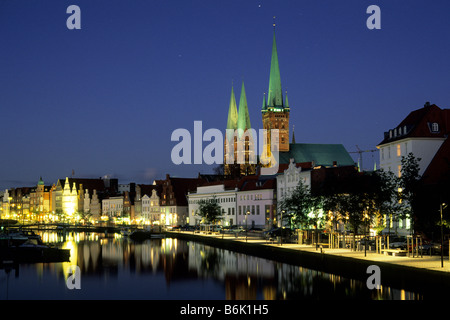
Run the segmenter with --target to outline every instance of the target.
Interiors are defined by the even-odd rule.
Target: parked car
[[[262,228],[254,227],[251,228],[250,229],[249,227],[248,232],[259,233],[257,232],[262,232],[263,230]]]
[[[244,232],[245,230],[242,226],[238,226],[234,225],[235,226],[231,226],[223,227],[222,230],[223,233],[237,233]]]
[[[407,241],[406,237],[390,237],[389,242],[389,248],[392,249],[402,249],[402,250],[406,249],[407,245]]]
[[[376,244],[374,239],[367,238],[365,237],[358,241],[358,242],[361,246],[365,246],[367,242],[368,247],[369,246],[375,246]]]
[[[432,246],[432,254],[439,255],[441,255],[441,243],[433,243]],[[448,241],[444,241],[443,251],[443,255],[446,256],[450,255],[449,254],[449,243]]]
[[[266,232],[265,237],[267,238],[274,239],[277,237],[282,237],[283,240],[287,240],[293,237],[295,234],[294,230],[293,230],[289,228],[284,228],[276,227],[278,228],[274,228]]]
[[[420,253],[426,255],[430,255],[434,254],[434,250],[435,244],[434,244],[430,242],[426,242],[421,245],[419,245],[419,249],[418,247]]]

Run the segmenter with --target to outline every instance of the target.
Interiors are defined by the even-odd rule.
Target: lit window
[[[401,145],[399,144],[397,144],[397,156],[400,157],[401,155]]]

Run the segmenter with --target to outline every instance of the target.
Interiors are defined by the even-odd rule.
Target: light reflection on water
[[[51,232],[40,233],[44,242],[56,244],[71,251],[71,261],[60,263],[21,264],[17,269],[10,270],[6,269],[0,270],[0,299],[146,299],[165,300],[176,299],[257,300],[310,299],[318,300],[327,299],[363,299],[410,300],[421,299],[422,295],[400,290],[383,287],[379,290],[369,290],[363,282],[344,278],[340,276],[272,261],[212,247],[199,243],[167,238],[148,240],[142,243],[136,243],[117,234],[77,233],[68,233],[64,236]],[[69,290],[66,286],[70,266],[79,266],[81,273],[81,290]]]

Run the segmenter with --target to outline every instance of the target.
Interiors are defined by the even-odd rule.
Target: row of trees
[[[426,224],[436,226],[439,221],[433,220],[439,216],[433,214],[432,204],[436,199],[430,200],[429,192],[423,192],[430,187],[423,187],[419,172],[419,164],[420,160],[411,153],[401,159],[401,173],[399,177],[389,171],[379,170],[371,172],[361,172],[354,171],[350,174],[343,176],[328,176],[319,184],[314,185],[310,188],[300,183],[288,197],[278,201],[277,208],[278,218],[283,220],[283,225],[294,228],[307,229],[313,227],[316,231],[329,221],[334,229],[338,222],[345,223],[354,234],[366,230],[370,227],[374,227],[379,231],[390,227],[390,220],[395,222],[405,219],[409,219],[412,233],[419,221],[421,230]],[[222,219],[221,206],[213,199],[200,201],[198,215],[203,218],[205,223],[215,224]],[[385,225],[386,219],[383,217],[388,217],[389,222]],[[444,225],[450,225],[444,218]]]
[[[328,220],[334,227],[337,222],[342,222],[349,226],[354,234],[364,230],[376,223],[379,230],[384,229],[384,214],[394,221],[410,218],[413,224],[415,217],[415,196],[417,192],[420,180],[419,171],[419,159],[410,154],[402,159],[402,166],[400,178],[389,171],[378,170],[371,172],[356,172],[345,177],[332,177],[325,180],[319,185],[310,188],[300,183],[290,196],[278,202],[278,211],[283,213],[283,225],[303,229],[313,227],[317,230]]]

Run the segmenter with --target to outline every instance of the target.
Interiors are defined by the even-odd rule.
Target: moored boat
[[[43,243],[39,235],[37,235],[32,232],[25,232],[14,230],[15,231],[5,232],[0,235],[0,261],[13,261],[19,263],[48,262],[65,262],[70,261],[70,250],[57,248],[58,247],[52,247]]]

